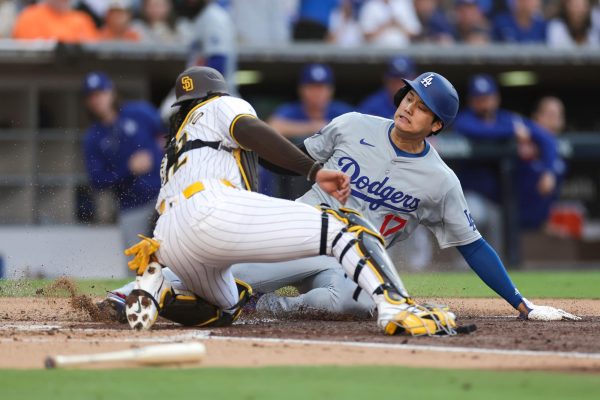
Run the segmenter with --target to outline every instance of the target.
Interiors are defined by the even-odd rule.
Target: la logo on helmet
[[[421,80],[420,83],[425,87],[431,86],[434,75],[435,74],[431,74]]]

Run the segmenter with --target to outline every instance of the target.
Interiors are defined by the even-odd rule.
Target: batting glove
[[[551,321],[566,320],[577,321],[583,319],[580,317],[569,313],[561,309],[556,308],[549,306],[542,306],[536,305],[523,297],[523,301],[529,311],[528,315],[522,317],[525,319],[539,321]]]

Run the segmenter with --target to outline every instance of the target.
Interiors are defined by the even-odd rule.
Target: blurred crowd
[[[313,0],[49,0],[0,0],[0,37],[20,39],[55,39],[66,42],[80,42],[106,40],[191,45],[203,29],[203,15],[207,7],[213,8],[210,12],[222,28],[232,32],[232,40],[242,45],[263,46],[275,46],[297,41],[318,41],[332,43],[343,47],[376,46],[398,48],[414,43],[430,43],[443,44],[462,43],[476,45],[492,43],[545,43],[553,47],[598,46],[600,42],[600,3],[594,0]]]

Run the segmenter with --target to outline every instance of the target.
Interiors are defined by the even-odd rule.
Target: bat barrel
[[[151,346],[133,349],[111,352],[77,355],[60,355],[47,357],[45,361],[45,367],[49,369],[70,366],[85,365],[112,362],[117,362],[141,364],[146,365],[158,365],[178,363],[188,363],[201,361],[206,352],[205,346],[201,343],[197,342],[191,343],[176,343]]]

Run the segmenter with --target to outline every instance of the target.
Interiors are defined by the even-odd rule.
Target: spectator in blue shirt
[[[293,37],[295,41],[310,40],[314,40],[321,41],[326,39],[329,27],[330,17],[332,13],[340,4],[340,0],[300,0],[298,15],[298,19],[294,27]]]
[[[271,126],[286,137],[303,137],[314,134],[336,117],[348,112],[353,111],[352,107],[344,102],[333,100],[334,90],[334,75],[332,69],[324,64],[309,64],[302,69],[299,81],[298,92],[300,100],[295,102],[284,104],[277,108],[269,120]]]
[[[165,132],[157,110],[146,102],[126,102],[118,105],[113,83],[107,75],[101,72],[92,72],[86,76],[82,86],[86,107],[94,121],[87,131],[84,142],[85,161],[90,184],[94,188],[111,190],[119,200],[119,225],[121,229],[125,246],[128,247],[137,242],[137,234],[150,234],[154,215],[154,204],[160,188],[160,165],[163,153],[156,139]]]
[[[525,230],[538,230],[544,227],[549,217],[552,206],[558,198],[566,169],[566,163],[558,156],[552,166],[552,172],[556,178],[555,186],[546,178],[542,179],[546,168],[540,154],[538,146],[531,142],[524,142],[519,144],[519,151],[520,161],[518,166],[519,186],[519,205],[521,228]],[[560,135],[564,128],[565,122],[564,105],[559,98],[548,96],[540,99],[537,104],[532,116],[534,122],[554,136]]]
[[[455,4],[454,14],[455,18],[455,41],[467,44],[488,44],[491,40],[491,31],[489,22],[482,8],[477,0],[457,0]]]
[[[401,79],[406,79],[413,80],[418,74],[414,62],[410,57],[398,56],[390,60],[387,70],[383,78],[384,85],[381,89],[365,98],[358,107],[358,111],[365,114],[369,114],[392,119],[397,108],[394,104],[393,98],[396,92],[406,85]]]
[[[493,21],[493,36],[496,41],[511,43],[546,43],[546,21],[543,16],[541,0],[514,0],[511,12],[502,13],[495,17]]]
[[[268,122],[273,128],[297,144],[302,143],[305,138],[317,132],[333,119],[343,114],[353,111],[352,107],[344,102],[333,100],[334,90],[334,75],[332,70],[328,65],[315,63],[304,66],[300,73],[298,89],[299,101],[283,104],[275,110]],[[301,196],[311,186],[306,186],[307,182],[299,178],[285,177],[277,178],[267,170],[261,169],[260,175],[261,187],[261,193],[291,199],[295,199]]]
[[[413,40],[420,42],[428,42],[444,44],[445,43],[453,43],[453,29],[445,14],[439,4],[439,0],[414,0],[413,3],[416,14],[421,24],[421,31],[417,37]]]
[[[555,138],[532,121],[512,112],[499,108],[501,99],[496,82],[490,75],[480,74],[471,78],[468,90],[468,107],[460,112],[455,120],[454,127],[458,133],[475,140],[495,141],[506,140],[515,140],[519,143],[534,142],[540,150],[540,162],[541,167],[538,183],[545,193],[551,192],[556,187],[556,177],[553,171],[555,162],[557,158],[557,150]],[[492,242],[501,246],[502,218],[499,207],[500,197],[500,185],[496,163],[483,162],[466,162],[458,168],[457,173],[459,177],[473,216],[478,224],[478,228],[490,234]]]

